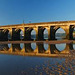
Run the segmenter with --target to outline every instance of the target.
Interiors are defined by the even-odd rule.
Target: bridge
[[[56,22],[52,22],[36,23],[32,23],[26,24],[22,23],[24,24],[10,25],[0,26],[0,53],[14,54],[25,55],[40,56],[55,56],[62,55],[62,56],[66,54],[66,55],[69,54],[70,50],[73,50],[73,46],[74,40],[73,35],[73,31],[75,27],[75,21],[58,21]],[[63,40],[58,41],[55,37],[55,35],[56,31],[60,28],[62,28],[66,33],[66,38]],[[60,43],[66,43],[66,46],[64,50],[63,51],[59,51],[56,47],[56,46],[54,45]],[[35,36],[37,37],[35,39],[31,38],[31,34],[32,30],[35,30],[36,34]],[[43,33],[46,28],[48,32],[48,39],[44,39],[44,33]],[[31,43],[36,43],[36,47],[34,51],[31,47]],[[48,48],[46,51],[44,48],[44,44],[42,43],[48,43]],[[23,43],[23,47],[21,50],[20,43]],[[23,32],[23,38],[19,37],[22,35],[19,33]],[[11,45],[10,49],[8,45],[9,44]]]

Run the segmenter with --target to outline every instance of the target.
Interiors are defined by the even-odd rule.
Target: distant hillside
[[[57,38],[58,37],[62,36],[66,36],[66,34],[64,33],[56,33]]]

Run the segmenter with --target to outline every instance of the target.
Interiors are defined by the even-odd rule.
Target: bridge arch
[[[64,40],[66,38],[66,34],[65,30],[60,27],[56,29],[55,34],[55,39],[60,40]]]
[[[9,30],[8,35],[8,40],[11,40],[12,38],[11,32]]]
[[[70,25],[69,28],[69,40],[75,40],[75,25]]]
[[[36,29],[31,27],[25,27],[25,40],[30,40],[28,41],[33,40],[35,40],[37,35],[36,33]]]
[[[23,37],[24,31],[22,28],[13,28],[9,30],[9,35],[12,37],[10,39],[15,41],[16,39],[16,41],[19,40],[23,40],[24,36]]]
[[[48,39],[48,30],[45,28],[43,32],[43,37],[45,40]]]
[[[36,31],[33,29],[31,32],[31,39],[35,40],[36,38]]]
[[[24,38],[24,34],[23,30],[20,30],[20,40],[23,40]]]
[[[68,34],[69,36],[69,27],[68,29],[66,25],[65,27],[63,26],[51,26],[50,29],[50,36],[51,40],[56,40],[56,37],[55,36],[57,31],[61,29],[64,31],[65,35],[65,39],[68,39],[69,38]]]
[[[38,40],[45,40],[50,39],[50,28],[48,27],[39,26],[38,29]]]
[[[73,37],[72,40],[75,40],[75,27],[73,27],[72,32],[73,30],[71,38],[72,37]]]
[[[8,39],[8,29],[0,29],[0,41],[7,41]]]
[[[70,25],[69,32],[70,32],[69,35],[69,39],[71,40],[75,40],[75,25]],[[70,44],[69,47],[70,45],[70,50],[75,50],[75,43],[70,43]]]

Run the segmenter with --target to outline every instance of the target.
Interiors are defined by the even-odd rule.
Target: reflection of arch
[[[31,43],[31,47],[34,51],[36,48],[36,43]]]
[[[8,44],[0,44],[0,50],[3,51],[7,51],[9,49]]]
[[[48,50],[49,46],[47,43],[42,44],[44,45],[44,49],[47,50]]]
[[[25,43],[25,52],[29,53],[34,52],[35,52],[36,48],[36,43],[32,43],[31,45],[31,43],[27,43],[26,45]],[[31,46],[35,45],[34,46],[34,47]]]
[[[61,47],[60,49],[56,47],[56,45],[55,44],[51,44],[50,47],[52,55],[53,54],[65,53],[69,53],[69,45],[67,44],[63,44],[64,45],[63,50],[62,47],[61,48],[62,45],[62,44],[60,45],[59,43],[59,47]],[[65,47],[65,45],[66,45],[66,46]]]
[[[20,43],[20,49],[22,50],[24,48],[24,44],[22,43]]]
[[[43,53],[50,54],[50,46],[48,44],[44,43],[45,44],[41,43],[38,43],[38,53]]]
[[[12,48],[14,52],[16,52],[21,51],[20,44],[12,44]]]
[[[73,43],[73,50],[75,50],[75,43]]]
[[[56,44],[50,44],[50,46],[51,54],[55,54],[60,52],[59,49],[58,51],[55,45]]]
[[[8,48],[10,49],[11,48],[11,44],[8,44]]]
[[[61,52],[62,51],[66,48],[66,44],[55,44],[57,50],[59,50]]]
[[[75,50],[75,43],[70,43],[69,46],[70,51],[71,50]]]
[[[8,44],[9,52],[21,52],[21,51],[25,52],[24,44],[22,43],[18,44]]]

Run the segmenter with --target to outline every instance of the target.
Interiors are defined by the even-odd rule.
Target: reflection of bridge
[[[36,40],[36,42],[41,41],[41,42],[44,41],[49,41],[56,40],[55,35],[56,31],[60,28],[62,28],[66,33],[66,39],[64,40],[72,40],[72,41],[74,40],[73,36],[73,32],[75,25],[75,21],[61,21],[57,22],[52,22],[38,23],[23,24],[12,25],[0,26],[0,41],[8,41],[8,43],[11,43],[11,47],[9,49],[8,44],[1,44],[1,47],[4,47],[2,48],[1,49],[1,53],[2,51],[6,51],[6,52],[8,51],[9,53],[15,51],[13,52],[17,51],[21,53],[23,52],[24,54],[24,52],[27,53],[34,53],[34,55],[39,53],[52,54],[56,54],[60,53],[61,54],[65,53],[69,53],[69,49],[71,50],[73,49],[73,45],[71,42],[70,45],[68,44],[66,44],[66,48],[62,51],[57,50],[57,47],[56,49],[55,44],[49,44],[48,49],[49,50],[45,50],[43,44],[44,43],[36,43],[36,47],[34,51],[31,47],[31,43],[24,43],[24,42],[31,41],[35,42]],[[36,34],[36,39],[32,39],[31,36],[31,31],[34,30],[35,30]],[[44,39],[44,33],[43,33],[46,28],[48,32],[48,39],[46,39],[48,40]],[[24,44],[23,48],[21,50],[20,45],[21,44],[19,44],[20,42]],[[20,37],[20,33],[22,30],[23,34],[21,35],[24,35],[22,39]],[[19,43],[14,44],[16,43],[13,43],[12,45],[11,41],[15,41],[16,42],[16,41],[20,41]],[[8,37],[9,35],[10,37],[10,38]],[[23,41],[24,41],[23,43],[22,41]]]

